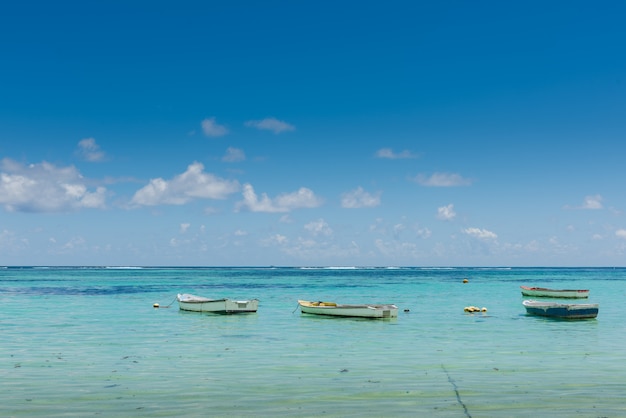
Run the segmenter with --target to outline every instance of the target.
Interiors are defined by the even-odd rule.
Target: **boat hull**
[[[522,295],[526,296],[535,297],[565,298],[577,299],[578,298],[588,298],[589,290],[585,289],[552,289],[536,287],[520,286]]]
[[[599,310],[599,304],[569,304],[561,303],[541,302],[526,300],[523,304],[528,314],[540,316],[567,319],[591,319],[597,317]]]
[[[398,309],[396,305],[389,304],[381,305],[372,304],[356,305],[344,305],[326,302],[312,302],[299,300],[298,302],[302,313],[331,316],[346,317],[377,318],[395,318],[398,314]]]
[[[257,311],[259,301],[256,299],[247,300],[219,299],[212,299],[186,294],[179,294],[177,298],[179,309],[184,311],[199,312],[222,314],[253,313]]]

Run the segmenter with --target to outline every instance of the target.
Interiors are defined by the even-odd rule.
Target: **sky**
[[[626,3],[619,1],[323,1],[139,1],[23,1],[0,5],[0,265],[85,266],[601,266],[626,266]]]

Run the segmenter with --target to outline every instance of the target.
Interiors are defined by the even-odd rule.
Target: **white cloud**
[[[303,208],[313,208],[322,205],[322,200],[316,196],[310,189],[302,187],[297,192],[282,194],[271,200],[264,192],[259,199],[250,183],[243,186],[243,194],[244,200],[237,203],[236,209],[246,208],[253,212],[266,212],[271,213],[284,212],[288,212],[294,209]]]
[[[203,132],[206,136],[213,137],[217,137],[225,135],[228,133],[228,129],[225,126],[217,124],[215,120],[215,116],[210,118],[207,118],[202,121],[201,124]]]
[[[73,166],[63,167],[58,167],[46,162],[26,166],[8,159],[3,159],[0,164],[0,205],[4,206],[5,210],[13,212],[59,212],[76,210],[84,208],[105,208],[106,191],[105,187],[97,187],[95,191],[89,191],[81,174]]]
[[[82,158],[87,161],[94,162],[102,161],[105,157],[105,153],[101,151],[99,146],[94,138],[86,138],[79,141],[78,146],[77,154]]]
[[[352,191],[342,194],[341,205],[344,208],[354,208],[371,207],[375,207],[380,205],[380,193],[373,195],[365,191],[360,187]]]
[[[467,186],[471,185],[472,181],[461,176],[457,174],[451,173],[435,173],[428,177],[422,174],[416,176],[413,180],[419,184],[423,186],[434,187],[444,187]]]
[[[565,205],[564,208],[567,209],[596,210],[603,208],[602,201],[603,199],[601,195],[589,195],[584,198],[583,204],[579,206],[575,206]]]
[[[269,130],[277,134],[282,132],[291,131],[295,130],[295,127],[292,125],[283,121],[278,120],[275,118],[271,117],[260,120],[252,120],[245,122],[245,126],[252,127],[261,130]]]
[[[401,223],[397,224],[396,224],[392,227],[393,233],[395,237],[399,237],[402,232],[406,230],[407,230],[407,226]]]
[[[304,228],[308,231],[315,236],[322,235],[326,236],[330,236],[333,234],[333,230],[331,229],[326,221],[320,218],[319,220],[311,222],[305,225]]]
[[[416,231],[416,235],[421,238],[426,239],[431,237],[432,233],[428,228],[418,228]]]
[[[238,181],[231,181],[219,178],[211,174],[203,172],[204,167],[201,163],[195,162],[189,166],[185,172],[176,176],[170,181],[163,180],[162,178],[151,179],[149,184],[145,186],[136,192],[131,201],[132,205],[142,205],[151,206],[163,204],[180,205],[184,204],[194,199],[225,199],[228,195],[239,191],[240,187]]]
[[[97,187],[95,192],[87,192],[87,189],[85,187],[81,187],[80,193],[76,197],[80,202],[80,207],[87,208],[104,208],[105,206],[106,189],[103,187]]]
[[[222,157],[222,161],[227,162],[237,162],[244,161],[246,158],[244,153],[243,150],[232,147],[228,147],[226,151],[226,154]]]
[[[82,237],[72,237],[71,239],[62,246],[62,250],[73,250],[77,248],[82,248],[85,246],[86,242],[84,238]]]
[[[462,230],[462,232],[473,237],[480,239],[496,239],[497,235],[494,233],[485,229],[475,228],[469,228]]]
[[[418,158],[408,150],[404,150],[396,154],[391,148],[382,148],[376,152],[375,156],[379,158],[392,159],[405,159]]]
[[[453,204],[449,204],[449,205],[441,207],[438,208],[438,211],[437,218],[446,221],[454,219],[456,216],[456,214],[453,207]]]
[[[187,232],[190,226],[190,223],[181,223],[180,226],[180,233],[183,234]]]
[[[274,246],[278,245],[279,246],[286,245],[289,241],[287,237],[283,235],[279,234],[276,234],[271,236],[266,239],[261,241],[261,245],[266,246]]]
[[[616,231],[615,234],[618,238],[626,239],[626,229],[620,229]]]
[[[602,197],[599,195],[595,195],[593,196],[586,196],[584,200],[584,202],[581,208],[584,209],[601,209],[603,208],[602,201]]]

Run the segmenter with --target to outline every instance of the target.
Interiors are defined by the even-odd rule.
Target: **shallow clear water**
[[[626,327],[622,313],[626,281],[626,269],[415,269],[177,268],[157,269],[57,268],[0,269],[0,327],[3,339],[0,349],[0,416],[23,417],[149,416],[154,417],[187,416],[321,416],[336,417],[425,416],[450,417],[626,417]],[[525,315],[519,286],[523,284],[559,288],[590,288],[590,301],[601,304],[597,320],[561,321]],[[398,319],[374,320],[318,317],[299,313],[296,299],[325,300],[347,303],[395,303],[400,309]],[[223,316],[181,312],[173,301],[177,293],[191,293],[208,297],[259,298],[260,304],[257,314]],[[487,313],[467,314],[462,308],[471,305],[488,308]]]

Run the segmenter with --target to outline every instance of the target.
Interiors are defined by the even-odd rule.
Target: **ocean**
[[[626,417],[626,324],[622,310],[626,293],[626,268],[200,268],[10,267],[0,269],[1,382],[0,417],[535,417]],[[597,319],[574,321],[556,320],[526,315],[519,285],[591,289],[588,301],[601,304]],[[341,303],[395,303],[399,308],[398,318],[375,320],[323,317],[299,313],[297,299],[334,301]],[[176,293],[190,293],[211,298],[260,299],[258,313],[238,315],[215,315],[180,311],[175,301]],[[486,312],[466,313],[466,306],[486,307]]]

